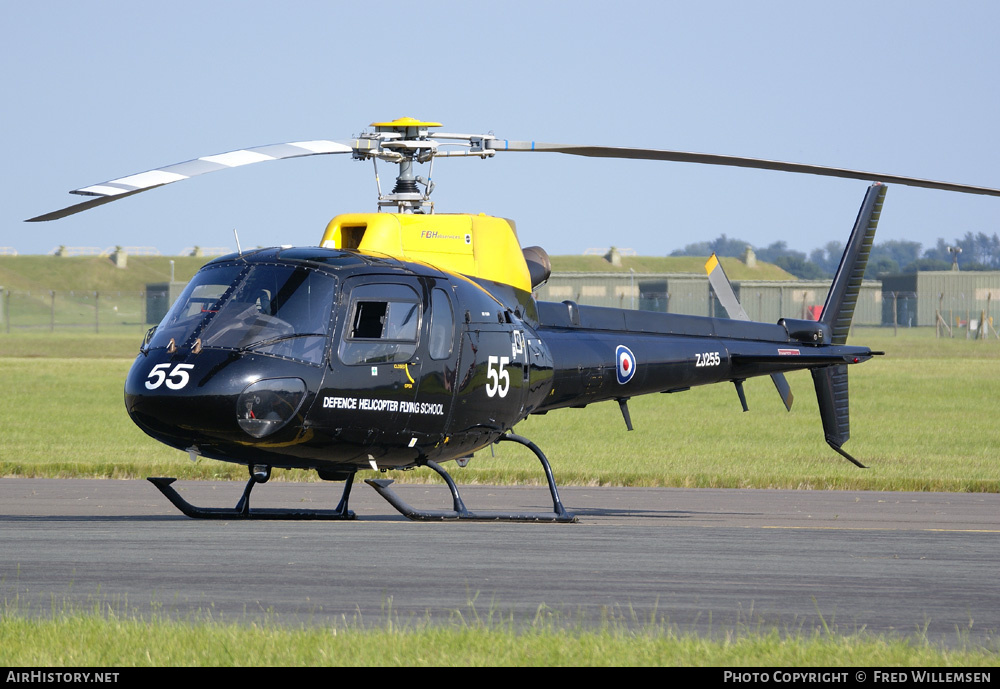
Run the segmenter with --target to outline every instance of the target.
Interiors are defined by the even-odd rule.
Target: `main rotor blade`
[[[870,182],[894,183],[911,186],[982,195],[1000,196],[1000,189],[971,185],[936,181],[910,177],[824,166],[733,156],[653,149],[600,146],[567,145],[529,141],[512,141],[498,139],[487,141],[488,147],[498,151],[553,152],[588,157],[652,160],[754,168],[860,180]]]
[[[145,191],[206,173],[261,162],[289,158],[338,153],[352,153],[353,147],[347,143],[323,140],[314,140],[270,145],[238,150],[204,157],[163,167],[71,191],[72,194],[100,197],[32,218],[26,222],[36,222],[54,220]]]
[[[146,187],[148,188],[126,192],[117,196],[109,196],[94,198],[65,208],[28,219],[24,222],[44,222],[59,219],[71,215],[130,196],[131,196],[155,187]]]

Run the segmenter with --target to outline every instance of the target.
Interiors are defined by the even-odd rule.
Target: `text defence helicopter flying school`
[[[266,160],[343,153],[364,160],[380,160],[400,166],[394,189],[385,195],[379,185],[378,213],[339,215],[329,223],[318,247],[256,249],[214,259],[197,273],[160,323],[148,332],[125,383],[125,403],[132,420],[151,437],[193,455],[247,465],[251,476],[235,509],[201,508],[186,502],[163,477],[149,479],[187,516],[205,518],[352,519],[348,501],[356,471],[430,467],[448,482],[454,509],[422,512],[401,501],[388,480],[366,481],[410,519],[575,520],[561,503],[549,464],[539,447],[510,430],[528,415],[615,399],[630,430],[628,400],[633,396],[732,381],[745,411],[744,379],[770,374],[788,409],[793,398],[782,373],[806,368],[812,372],[827,444],[860,467],[842,447],[849,437],[847,367],[880,353],[845,343],[888,183],[1000,196],[1000,190],[828,167],[736,157],[636,148],[561,145],[499,139],[491,135],[430,133],[440,124],[404,118],[372,125],[374,131],[346,141],[309,141],[258,147],[201,158],[72,191],[96,198],[30,220],[53,220],[189,177]],[[731,317],[723,319],[535,301],[531,293],[550,276],[549,258],[540,247],[521,248],[512,221],[483,215],[435,214],[429,198],[434,183],[415,174],[414,165],[446,156],[490,157],[502,151],[553,152],[582,156],[691,162],[778,170],[875,181],[867,191],[819,321],[782,319],[776,324],[750,322],[714,256],[707,267],[711,284]],[[477,450],[505,440],[531,448],[544,467],[554,506],[551,514],[469,512],[441,461],[464,462]],[[254,484],[268,481],[272,467],[315,469],[322,479],[346,482],[336,510],[250,510],[249,497]]]

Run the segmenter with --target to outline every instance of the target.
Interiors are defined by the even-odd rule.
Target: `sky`
[[[444,132],[493,133],[507,139],[658,148],[758,157],[1000,187],[1000,40],[1000,3],[992,2],[639,2],[382,2],[374,3],[175,0],[170,3],[42,1],[6,4],[0,32],[0,89],[6,153],[1,167],[0,244],[23,254],[44,254],[59,246],[148,246],[170,255],[192,246],[235,248],[234,227],[243,246],[316,245],[328,220],[338,213],[375,211],[377,194],[371,165],[339,155],[269,162],[203,175],[46,224],[22,221],[85,199],[67,191],[197,157],[271,143],[352,137],[373,122],[408,116],[442,123]],[[804,252],[847,238],[867,185],[860,181],[675,163],[587,159],[557,154],[510,153],[490,159],[443,159],[435,162],[433,199],[438,212],[481,212],[515,219],[522,246],[539,245],[555,256],[615,245],[655,256],[724,234],[761,247],[779,241]],[[941,238],[1000,231],[1000,199],[891,185],[876,240],[913,240],[928,248]],[[382,184],[392,187],[388,167],[381,166]]]

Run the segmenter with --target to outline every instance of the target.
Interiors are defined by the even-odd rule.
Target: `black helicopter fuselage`
[[[423,264],[348,250],[299,248],[263,250],[220,258],[203,267],[145,343],[126,380],[125,396],[128,413],[145,432],[168,445],[205,457],[243,464],[316,469],[324,478],[343,479],[360,469],[402,469],[464,457],[496,440],[529,414],[646,394],[799,369],[862,361],[872,354],[867,348],[829,345],[821,323],[789,321],[776,325],[678,315],[540,302],[500,284],[479,282]]]
[[[72,191],[91,199],[29,220],[54,220],[202,174],[264,161],[336,154],[399,165],[392,193],[379,193],[378,212],[338,215],[329,222],[317,248],[266,249],[228,256],[206,264],[146,340],[126,382],[125,402],[133,421],[154,438],[195,455],[248,465],[250,478],[235,509],[196,508],[171,487],[172,477],[150,477],[159,490],[184,513],[198,518],[353,518],[347,504],[356,471],[430,467],[449,484],[454,509],[443,512],[412,509],[391,491],[389,479],[365,479],[403,514],[414,519],[482,519],[572,521],[558,496],[551,468],[542,450],[510,429],[529,414],[617,399],[629,428],[628,398],[731,380],[746,410],[743,379],[769,374],[788,410],[793,396],[782,372],[810,369],[827,445],[861,467],[842,447],[850,439],[848,365],[870,359],[871,349],[846,344],[888,182],[1000,197],[1000,189],[822,166],[648,148],[557,144],[496,138],[493,134],[432,134],[440,123],[401,118],[372,123],[373,130],[346,141],[307,140],[242,149],[165,166]],[[536,302],[531,293],[551,275],[549,257],[538,247],[521,248],[513,221],[481,214],[436,214],[430,198],[434,183],[415,173],[415,166],[445,156],[488,158],[505,151],[724,165],[877,181],[868,188],[818,322],[783,319],[775,325],[749,322],[719,262],[705,266],[712,288],[732,320]],[[437,462],[464,458],[490,443],[505,441],[526,445],[542,463],[553,500],[553,513],[489,514],[467,511],[452,478]],[[268,481],[272,467],[315,469],[322,478],[346,481],[336,510],[250,512],[252,485]]]
[[[250,465],[312,468],[333,479],[363,468],[393,469],[415,467],[421,460],[462,457],[490,443],[541,404],[552,385],[552,359],[530,327],[474,281],[421,264],[351,251],[316,248],[265,250],[214,260],[199,272],[146,343],[131,370],[125,388],[126,405],[133,420],[155,439],[198,455]]]

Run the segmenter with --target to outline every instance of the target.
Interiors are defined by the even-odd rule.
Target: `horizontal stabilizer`
[[[791,347],[777,347],[773,353],[760,353],[748,354],[737,352],[730,353],[733,364],[781,367],[787,367],[790,362],[797,362],[797,368],[805,367],[809,368],[852,363],[862,363],[882,352],[870,352],[862,353],[856,348],[851,348],[849,353],[830,351],[821,348]]]

